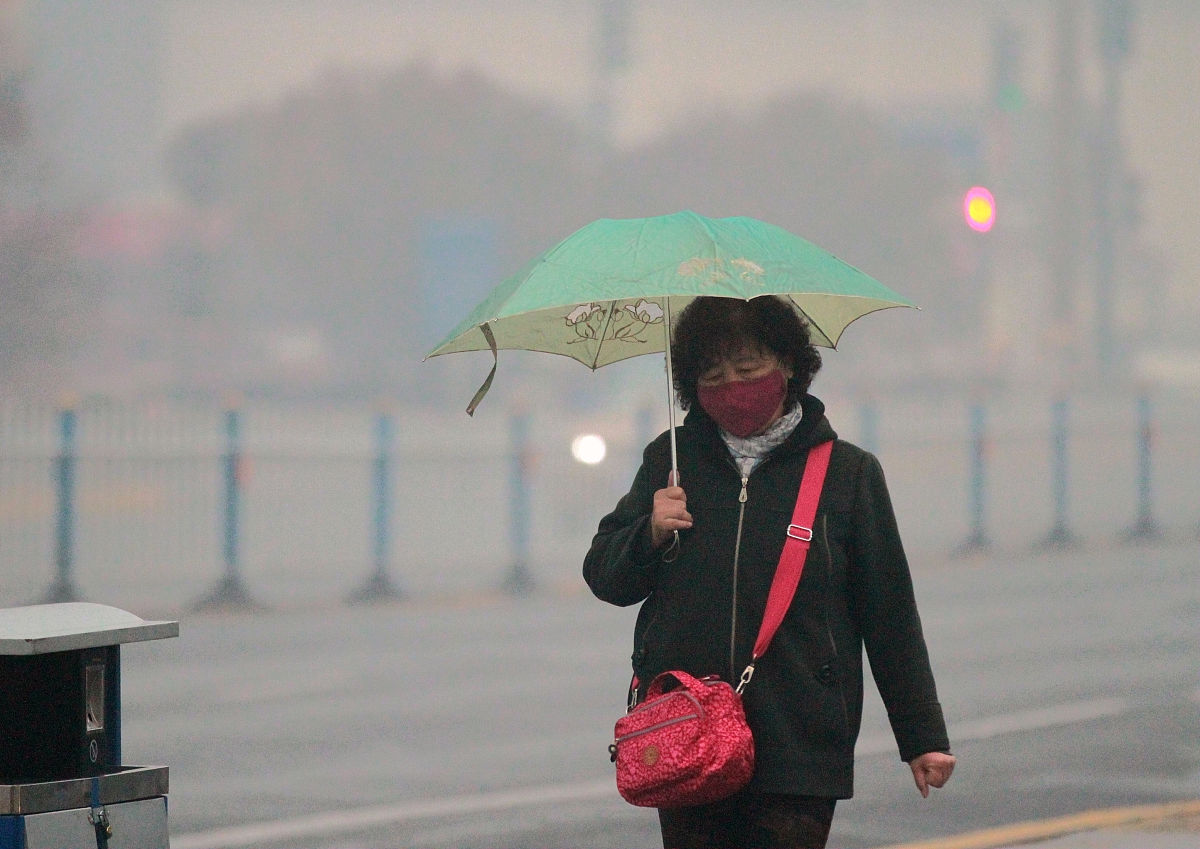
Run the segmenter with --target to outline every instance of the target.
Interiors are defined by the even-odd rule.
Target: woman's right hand
[[[651,540],[654,548],[660,548],[668,543],[677,531],[681,531],[692,527],[692,517],[686,508],[686,494],[680,486],[668,486],[655,492],[650,522]]]

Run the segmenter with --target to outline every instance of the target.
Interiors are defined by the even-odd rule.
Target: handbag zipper
[[[619,744],[642,735],[683,722],[701,718],[699,713],[684,715],[665,720],[645,728],[634,731],[616,738],[615,742]]]
[[[695,713],[672,718],[615,738],[609,749],[612,762],[616,761],[618,744],[641,735],[682,722],[698,719],[702,716],[704,712],[702,707],[693,695],[685,690],[675,692],[666,693],[629,711],[628,716],[643,711],[667,698],[681,696],[692,702],[696,709]]]
[[[608,748],[610,753],[610,760],[615,763],[617,759],[618,748],[620,744],[642,735],[683,722],[699,719],[699,714],[692,714],[676,717],[616,738]]]

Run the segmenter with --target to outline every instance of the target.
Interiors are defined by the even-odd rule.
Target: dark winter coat
[[[751,788],[759,791],[847,798],[853,793],[853,752],[860,725],[863,695],[863,645],[904,761],[931,751],[949,751],[949,743],[917,611],[910,574],[880,463],[873,455],[845,441],[836,440],[815,520],[814,537],[794,601],[745,692],[746,713],[756,741],[757,765]],[[788,439],[755,467],[745,482],[711,419],[694,408],[677,431],[678,470],[694,525],[682,534],[678,558],[670,563],[650,547],[649,524],[654,492],[666,484],[670,467],[668,433],[649,444],[631,489],[602,521],[584,563],[584,578],[598,598],[621,606],[643,602],[634,631],[633,669],[643,689],[660,672],[679,668],[698,677],[713,674],[736,683],[750,658],[795,501],[809,446],[837,438],[818,399],[805,395],[803,419]]]

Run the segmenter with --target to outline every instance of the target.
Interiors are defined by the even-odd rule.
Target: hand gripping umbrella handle
[[[665,550],[661,557],[664,562],[672,562],[677,558],[680,547],[680,533],[676,529],[673,533],[673,540],[669,547]],[[679,486],[679,477],[678,470],[673,468],[668,477],[668,486]]]

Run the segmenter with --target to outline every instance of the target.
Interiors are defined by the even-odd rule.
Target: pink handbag
[[[667,671],[656,676],[647,688],[646,698],[616,722],[610,753],[615,764],[618,792],[629,803],[640,806],[667,808],[701,805],[723,799],[743,788],[753,775],[755,759],[753,736],[745,718],[741,694],[753,676],[755,664],[767,649],[794,596],[812,537],[812,528],[833,442],[824,442],[810,449],[792,520],[769,594],[765,611],[750,662],[742,674],[736,690],[716,675],[698,679],[683,671]]]

